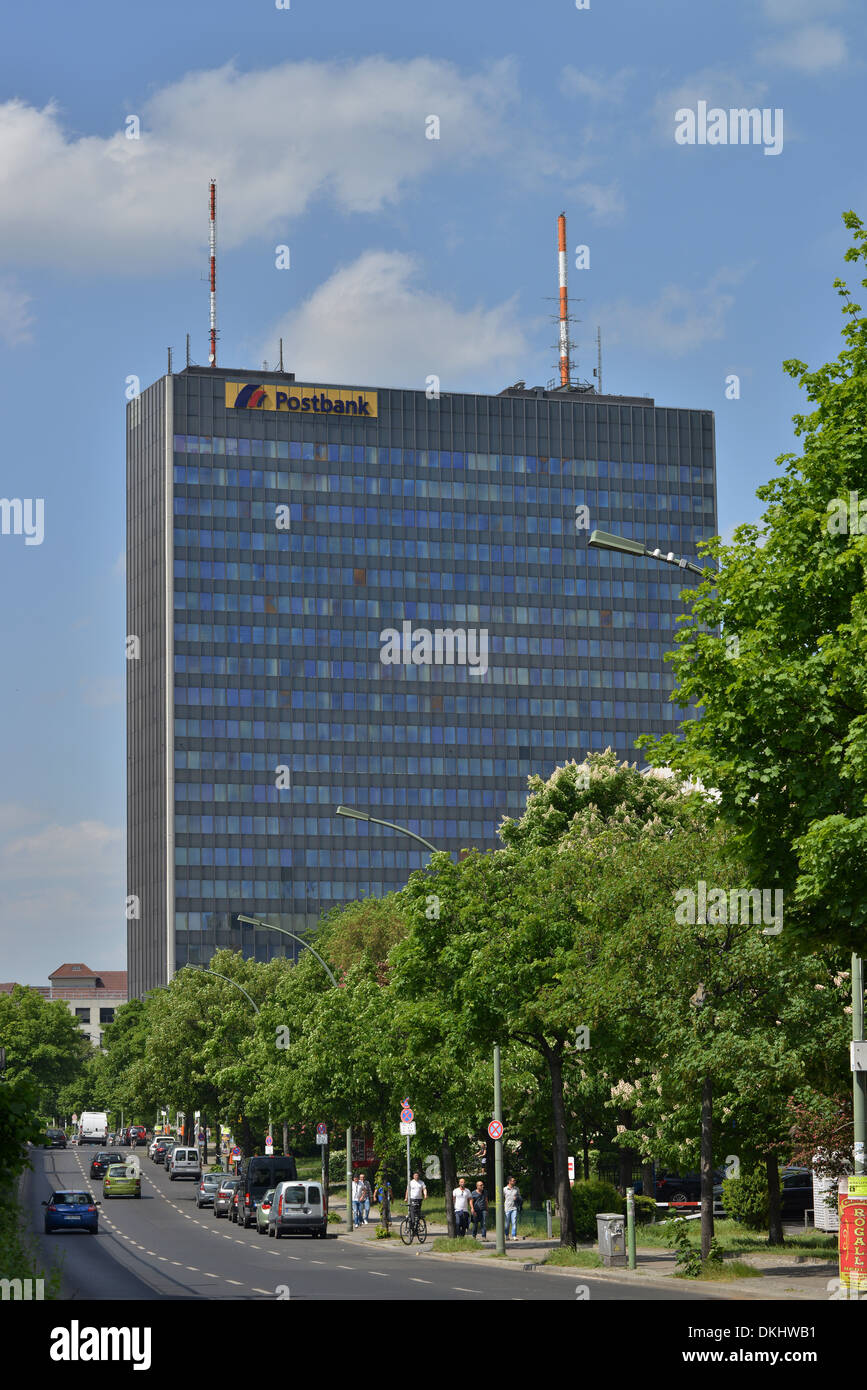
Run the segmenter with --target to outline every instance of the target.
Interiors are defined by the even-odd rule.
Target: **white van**
[[[109,1124],[106,1112],[83,1112],[80,1118],[78,1126],[78,1134],[79,1144],[96,1144],[104,1147],[108,1141]]]

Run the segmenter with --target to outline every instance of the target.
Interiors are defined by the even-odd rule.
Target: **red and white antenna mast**
[[[209,189],[209,208],[210,212],[209,235],[210,267],[209,271],[210,281],[210,341],[209,366],[216,366],[217,319],[216,314],[216,180],[211,179]]]
[[[571,372],[570,345],[568,327],[567,262],[566,229],[566,220],[565,213],[560,213],[558,220],[558,266],[559,278],[560,376],[561,385],[569,387]]]

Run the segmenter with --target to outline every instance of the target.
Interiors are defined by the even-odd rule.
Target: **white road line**
[[[421,1284],[430,1284],[433,1282],[427,1280],[411,1276],[410,1279],[411,1282],[417,1282]]]
[[[461,1287],[462,1286],[452,1286],[455,1291],[479,1293],[482,1291],[473,1289]]]
[[[338,1265],[337,1268],[345,1270],[351,1270],[353,1271],[357,1269],[357,1267],[350,1266]]]
[[[171,1261],[172,1265],[180,1267],[182,1263],[183,1262],[177,1261]]]
[[[373,1270],[369,1270],[368,1273],[380,1277],[389,1277],[387,1273]]]
[[[234,1285],[238,1286],[242,1286],[241,1281],[226,1278],[225,1282]]]
[[[254,1286],[252,1291],[257,1292],[266,1296],[272,1296],[272,1291],[268,1290],[261,1289]]]
[[[199,1272],[198,1268],[196,1267],[190,1266],[186,1266],[187,1270],[191,1271],[192,1272]]]
[[[207,1277],[219,1278],[220,1276],[213,1274],[209,1272],[204,1272],[206,1278]]]

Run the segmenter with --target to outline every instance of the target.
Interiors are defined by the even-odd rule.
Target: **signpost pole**
[[[502,1138],[495,1139],[495,1208],[496,1230],[496,1254],[505,1255],[505,1222],[503,1206],[503,1149]],[[501,1075],[500,1050],[498,1043],[494,1048],[494,1119],[502,1122]]]
[[[352,1201],[352,1126],[347,1123],[346,1130],[346,1192],[347,1212],[346,1221],[348,1231],[354,1228]]]
[[[628,1268],[634,1270],[636,1266],[635,1210],[634,1193],[634,1187],[627,1187],[626,1194],[627,1236]]]

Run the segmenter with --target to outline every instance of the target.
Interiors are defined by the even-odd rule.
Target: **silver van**
[[[327,1238],[327,1219],[321,1183],[297,1180],[280,1182],[275,1189],[268,1220],[268,1236],[279,1238],[282,1234],[309,1233],[312,1237]]]
[[[191,1178],[198,1182],[202,1179],[201,1160],[198,1149],[178,1146],[167,1156],[167,1165],[169,1172],[170,1180],[174,1181],[178,1178]]]

